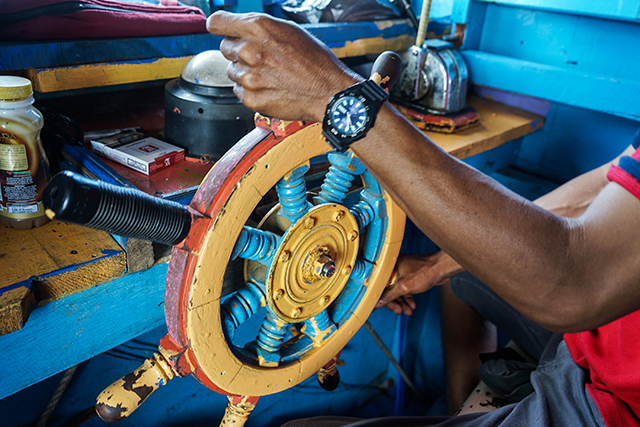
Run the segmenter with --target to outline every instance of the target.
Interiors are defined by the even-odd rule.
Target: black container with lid
[[[180,77],[167,83],[165,87],[165,117],[164,140],[185,149],[188,156],[199,157],[216,161],[240,139],[254,128],[254,112],[243,105],[233,92],[233,83],[225,73],[229,62],[218,50],[209,50],[194,56],[185,67]]]

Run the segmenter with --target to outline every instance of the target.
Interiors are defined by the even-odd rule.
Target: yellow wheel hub
[[[324,204],[311,209],[308,213],[289,228],[283,237],[266,280],[267,302],[275,314],[288,323],[304,321],[318,314],[334,301],[343,289],[348,280],[357,256],[359,239],[356,218],[344,207],[333,204]]]

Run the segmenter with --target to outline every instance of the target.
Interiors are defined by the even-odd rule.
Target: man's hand
[[[441,285],[447,282],[449,278],[463,270],[461,266],[442,250],[431,255],[403,255],[398,259],[395,270],[397,281],[394,285],[386,290],[375,308],[385,306],[396,314],[402,314],[411,315],[416,307],[415,301],[412,295],[424,292],[435,286]]]
[[[258,13],[238,14],[220,11],[211,15],[207,21],[207,30],[216,35],[225,36],[220,46],[222,54],[232,62],[227,71],[229,78],[235,83],[234,92],[247,107],[262,114],[286,120],[300,120],[321,121],[327,104],[333,95],[363,79],[350,70],[327,48],[300,27],[292,23]]]

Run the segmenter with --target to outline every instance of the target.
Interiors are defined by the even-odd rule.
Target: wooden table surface
[[[0,332],[0,349],[14,361],[14,368],[0,379],[0,399],[156,327],[163,323],[163,297],[166,263],[157,263],[147,271],[126,274],[126,253],[109,233],[57,221],[53,221],[43,226],[29,230],[15,230],[0,226]],[[471,97],[468,102],[480,115],[480,124],[455,134],[425,133],[446,151],[459,158],[467,158],[528,134],[543,126],[543,117],[489,100]],[[34,351],[43,357],[33,358]]]

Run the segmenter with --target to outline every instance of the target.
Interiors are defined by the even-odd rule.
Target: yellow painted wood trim
[[[32,82],[35,91],[42,93],[125,84],[167,79],[178,77],[192,56],[106,63],[85,64],[70,66],[43,68],[32,68],[27,70],[28,77]],[[340,58],[380,53],[387,50],[396,51],[402,51],[408,49],[413,43],[413,37],[406,35],[386,40],[382,37],[367,38],[346,42],[345,46],[331,49]]]
[[[174,78],[179,76],[187,63],[193,56],[183,56],[185,57],[163,58],[112,63],[101,63],[49,68],[40,68],[27,70],[35,91],[43,93],[86,88],[117,85]]]
[[[406,50],[415,43],[415,37],[408,35],[405,35],[390,39],[386,39],[382,37],[366,38],[345,42],[345,46],[338,48],[332,48],[331,50],[340,58],[360,56],[371,54],[377,54],[386,51],[391,51],[400,52]]]

